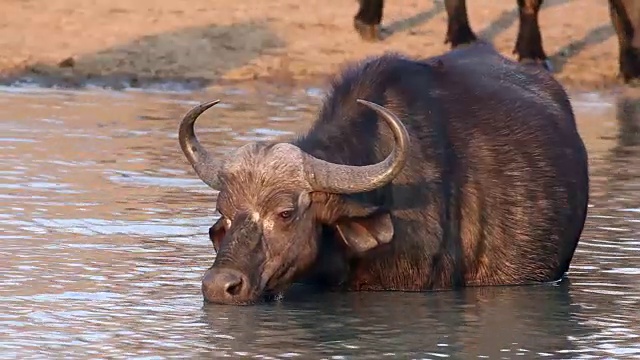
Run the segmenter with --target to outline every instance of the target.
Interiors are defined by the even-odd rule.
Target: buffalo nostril
[[[239,278],[229,279],[229,280],[224,286],[225,292],[231,296],[235,296],[239,294],[242,288],[243,282],[242,277],[237,277]]]
[[[240,272],[229,268],[217,268],[213,267],[207,271],[202,281],[202,288],[203,294],[208,301],[214,302],[221,302],[234,301],[242,298],[249,285],[247,278]]]

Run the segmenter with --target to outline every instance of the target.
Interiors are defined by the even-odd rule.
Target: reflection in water
[[[574,97],[580,131],[589,150],[592,188],[590,214],[567,281],[554,286],[478,288],[434,293],[316,293],[306,287],[294,287],[281,302],[248,307],[202,305],[200,278],[215,256],[206,233],[216,216],[213,211],[216,194],[199,181],[183,157],[177,142],[178,119],[197,102],[220,97],[224,102],[205,114],[198,130],[205,144],[221,155],[249,141],[285,137],[307,128],[320,101],[318,90],[300,91],[235,89],[209,94],[173,94],[134,92],[80,92],[1,88],[0,93],[0,339],[0,358],[53,357],[196,357],[317,358],[468,358],[480,356],[499,358],[547,356],[551,358],[622,357],[640,355],[640,324],[637,320],[640,302],[640,102],[626,97],[612,104],[589,94]]]
[[[384,354],[395,357],[405,357],[420,354],[438,357],[453,354],[493,357],[576,351],[578,344],[569,339],[585,337],[590,330],[581,324],[575,314],[581,307],[573,305],[568,283],[558,286],[542,286],[534,289],[502,287],[490,288],[473,288],[462,291],[423,294],[415,293],[382,293],[375,296],[360,293],[342,294],[314,294],[312,303],[308,298],[308,293],[298,299],[288,299],[286,304],[273,307],[254,307],[238,309],[231,307],[211,307],[205,309],[205,318],[211,330],[223,334],[242,334],[236,338],[217,340],[223,349],[245,348],[248,353],[276,356],[284,349],[312,358],[334,355],[366,357],[374,359]]]
[[[640,145],[640,99],[624,97],[617,101],[617,118],[620,125],[618,139],[619,137],[619,147],[623,148],[630,147],[635,147]]]

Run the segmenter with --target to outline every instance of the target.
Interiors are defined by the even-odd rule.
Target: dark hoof
[[[382,40],[382,36],[380,26],[379,24],[373,25],[366,24],[356,18],[354,21],[354,27],[362,39],[369,42],[374,42]]]
[[[628,85],[632,87],[638,87],[640,82],[640,74],[633,72],[635,73],[629,73],[619,72],[617,75],[617,79],[627,85]]]
[[[621,74],[617,77],[620,78],[622,78],[623,81],[628,87],[633,88],[635,89],[640,88],[640,77],[626,77]]]
[[[444,44],[450,44],[452,50],[460,46],[464,45],[468,45],[478,41],[478,37],[472,32],[470,28],[466,27],[455,31],[448,30],[444,40]]]
[[[549,59],[535,59],[525,58],[521,60],[520,59],[520,63],[524,65],[541,67],[546,70],[550,72],[554,71],[553,65]]]
[[[444,41],[444,44],[450,44],[450,48],[453,49],[463,46],[467,45],[471,45],[477,41],[477,38],[473,37],[455,38],[446,37]]]

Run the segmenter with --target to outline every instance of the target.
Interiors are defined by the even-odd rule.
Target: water
[[[318,90],[306,91],[227,89],[208,93],[75,91],[0,88],[0,359],[63,358],[135,358],[142,359],[219,357],[272,359],[279,358],[480,358],[640,358],[640,102],[586,94],[574,96],[579,126],[590,153],[592,192],[590,214],[571,269],[570,280],[555,286],[475,288],[462,291],[419,294],[394,293],[310,294],[296,288],[284,301],[248,307],[204,305],[200,291],[200,277],[213,260],[213,251],[206,232],[214,220],[215,193],[198,181],[176,144],[178,119],[195,103],[220,97],[224,102],[202,116],[198,130],[204,143],[221,154],[250,140],[282,138],[307,128],[320,102]]]

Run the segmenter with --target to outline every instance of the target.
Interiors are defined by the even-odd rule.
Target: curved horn
[[[199,142],[195,134],[194,125],[197,119],[202,113],[220,102],[220,100],[214,100],[209,102],[203,103],[193,108],[185,115],[180,124],[178,137],[181,148],[184,154],[202,181],[215,190],[219,187],[218,173],[221,163],[220,161],[215,161]]]
[[[314,157],[304,152],[304,166],[308,182],[314,190],[337,193],[353,193],[370,191],[380,187],[392,181],[399,173],[407,162],[410,140],[408,132],[400,120],[389,110],[384,107],[368,101],[357,99],[357,102],[366,106],[375,111],[386,123],[390,128],[395,138],[395,146],[392,152],[386,159],[379,163],[365,166],[355,166],[330,163]]]

